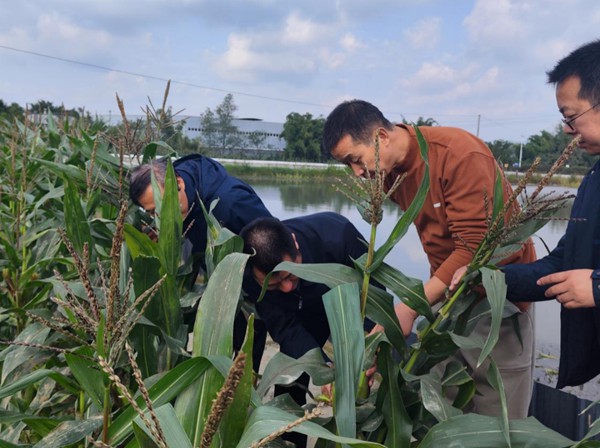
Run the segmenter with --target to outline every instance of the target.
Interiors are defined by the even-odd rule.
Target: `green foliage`
[[[285,156],[286,160],[317,161],[324,162],[330,158],[329,154],[323,152],[321,145],[325,120],[323,117],[315,118],[309,113],[301,114],[294,112],[287,115],[281,136],[286,141]]]
[[[221,103],[216,107],[214,111],[209,108],[200,116],[203,140],[204,144],[209,148],[219,150],[222,154],[243,147],[244,141],[233,122],[237,108],[232,94],[227,94]]]
[[[9,105],[0,98],[0,119],[14,119],[21,120],[24,116],[24,109],[18,104],[14,102]]]
[[[406,125],[425,126],[436,126],[440,124],[437,121],[431,117],[425,118],[421,116],[419,116],[415,122],[413,122],[406,120],[403,116],[402,121],[402,123]]]

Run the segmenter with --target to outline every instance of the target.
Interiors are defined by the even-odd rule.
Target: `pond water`
[[[347,217],[366,238],[370,232],[370,227],[361,217],[353,203],[329,184],[317,183],[305,183],[297,185],[280,185],[251,182],[257,193],[274,216],[284,219],[325,211],[334,211]],[[406,275],[424,280],[429,277],[429,265],[413,225],[407,233],[386,258],[386,262],[398,269]],[[560,307],[554,300],[536,304],[536,338],[538,347],[543,347],[545,352],[550,351],[557,353],[559,343]],[[548,253],[544,243],[551,251],[566,229],[566,220],[555,220],[545,225],[534,238],[538,258]],[[382,245],[401,215],[400,209],[393,202],[386,202],[383,219],[378,228],[377,245]],[[568,191],[575,193],[575,189],[549,188],[558,192]],[[568,217],[570,211],[567,207],[561,213],[561,217]]]

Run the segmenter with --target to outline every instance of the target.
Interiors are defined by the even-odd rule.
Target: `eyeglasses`
[[[569,127],[571,131],[575,131],[575,128],[573,124],[574,121],[593,109],[599,105],[600,105],[600,103],[596,103],[596,104],[592,106],[588,109],[575,116],[568,119],[564,119],[564,118],[561,120],[564,125]]]

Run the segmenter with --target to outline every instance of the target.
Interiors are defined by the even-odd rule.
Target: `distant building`
[[[266,122],[255,118],[241,118],[232,120],[232,125],[237,128],[237,133],[242,137],[246,147],[241,149],[254,150],[260,150],[283,151],[285,147],[285,140],[279,136],[283,131],[283,123]],[[198,138],[202,139],[203,134],[200,117],[196,116],[177,116],[178,119],[185,122],[183,132],[186,137],[193,139]],[[261,138],[253,140],[261,140],[260,145],[252,144],[251,134],[258,134]]]

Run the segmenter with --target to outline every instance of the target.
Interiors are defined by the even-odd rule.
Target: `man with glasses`
[[[554,299],[561,303],[561,341],[559,370],[557,388],[583,384],[600,373],[600,160],[592,168],[583,179],[572,208],[571,217],[565,233],[554,250],[549,255],[531,264],[505,266],[504,271],[510,300],[547,300]],[[580,135],[579,147],[593,155],[600,155],[600,39],[582,46],[558,62],[554,68],[548,72],[548,82],[556,86],[556,98],[559,110],[563,116],[564,132],[572,136]]]
[[[352,267],[353,261],[365,253],[367,246],[362,235],[347,218],[332,212],[324,212],[280,221],[274,218],[259,218],[242,229],[240,236],[244,239],[245,253],[253,254],[248,261],[244,290],[248,295],[247,299],[256,303],[266,276],[281,262],[286,261],[298,263],[337,263]],[[268,285],[268,291],[263,299],[256,304],[257,315],[264,321],[271,337],[279,344],[281,352],[293,358],[299,358],[311,349],[323,347],[331,334],[322,298],[329,288],[322,284],[305,281],[286,271],[272,272]],[[306,404],[306,391],[309,381],[308,375],[304,374],[296,381],[305,387],[275,387],[275,395],[287,393],[300,405]],[[305,446],[306,437],[296,433],[289,433],[284,438],[295,443],[297,447]],[[374,324],[367,320],[364,325],[366,330],[372,329]],[[325,361],[329,359],[323,353]]]

